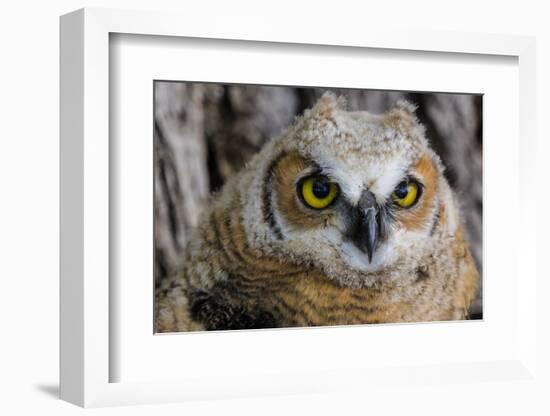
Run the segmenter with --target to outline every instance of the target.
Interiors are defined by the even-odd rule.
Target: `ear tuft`
[[[333,92],[327,91],[320,97],[312,108],[309,113],[314,117],[319,118],[332,118],[335,112],[338,110],[344,109],[346,104],[344,97],[341,96],[337,97]]]
[[[396,128],[400,126],[407,127],[412,127],[418,124],[418,120],[415,113],[417,106],[413,104],[408,101],[402,99],[398,101],[392,109],[386,113],[385,117],[385,121],[386,125]]]
[[[410,116],[416,118],[415,111],[417,110],[418,106],[406,100],[402,99],[396,102],[395,109],[400,110],[406,113]]]

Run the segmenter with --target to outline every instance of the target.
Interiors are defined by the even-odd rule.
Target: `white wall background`
[[[350,24],[361,25],[387,20],[390,25],[448,30],[537,35],[539,171],[542,176],[549,149],[550,130],[546,122],[550,107],[546,98],[550,92],[550,46],[549,13],[545,10],[543,1],[493,1],[465,0],[449,2],[420,0],[303,2],[294,1],[248,2],[233,0],[228,2],[151,0],[25,1],[3,2],[0,12],[0,190],[0,320],[2,331],[0,338],[0,414],[11,415],[40,413],[62,415],[81,413],[81,409],[57,400],[58,374],[58,133],[59,76],[58,16],[83,6],[186,11],[191,19],[201,19],[208,25],[208,13],[220,13],[229,19],[236,14],[249,15],[251,19],[280,20],[282,26],[297,24],[306,31],[308,25],[325,25],[329,33]],[[388,387],[387,396],[376,398],[377,408],[372,408],[373,399],[365,392],[362,396],[343,394],[207,402],[92,410],[101,415],[150,414],[286,414],[424,413],[429,409],[444,414],[542,414],[548,411],[548,401],[543,399],[537,404],[544,393],[502,383],[479,386],[458,385],[436,386],[429,395],[419,388],[397,394]],[[541,187],[538,209],[541,226],[548,232],[548,220],[543,217],[549,204],[548,187]],[[543,267],[544,253],[541,242],[548,240],[541,227],[539,234],[539,264]],[[548,357],[541,350],[540,362],[548,369]],[[545,281],[537,290],[549,292],[550,287]],[[543,303],[539,309],[548,317],[549,307]],[[547,330],[543,347],[550,352]]]

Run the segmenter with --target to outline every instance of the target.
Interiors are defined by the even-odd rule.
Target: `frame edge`
[[[60,18],[60,174],[60,216],[59,220],[60,234],[60,356],[60,398],[69,402],[80,406],[84,406],[84,226],[84,101],[84,12],[82,9],[65,15]]]

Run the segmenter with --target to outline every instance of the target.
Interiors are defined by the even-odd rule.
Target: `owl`
[[[457,199],[445,178],[441,160],[430,147],[423,127],[416,118],[414,105],[403,101],[384,114],[373,114],[363,111],[346,111],[344,100],[326,92],[321,98],[278,137],[268,142],[241,172],[231,178],[212,200],[192,234],[181,271],[164,281],[156,292],[156,332],[167,332],[408,322],[466,319],[469,306],[474,297],[479,277],[465,238]]]

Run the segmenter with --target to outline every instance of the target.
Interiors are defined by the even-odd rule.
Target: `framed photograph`
[[[154,176],[155,330],[160,333],[211,330],[228,330],[481,319],[482,201],[482,94],[435,93],[209,83],[155,80],[154,85]]]
[[[81,406],[94,406],[355,390],[383,391],[389,385],[433,387],[433,383],[536,382],[535,219],[528,209],[533,193],[535,88],[533,39],[513,36],[410,32],[405,35],[368,29],[362,35],[309,33],[250,27],[235,35],[230,26],[181,25],[179,17],[171,14],[85,9],[61,17],[61,398]]]

